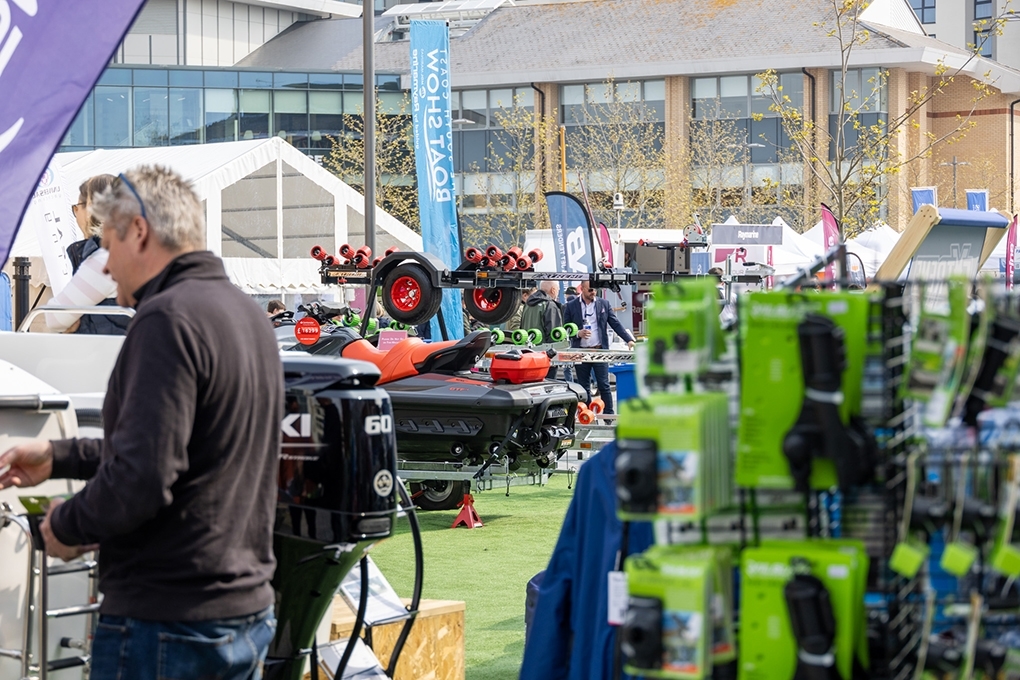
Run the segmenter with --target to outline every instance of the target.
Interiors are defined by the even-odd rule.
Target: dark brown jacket
[[[272,525],[275,512],[277,464],[283,403],[282,369],[272,330],[259,306],[229,282],[220,259],[203,250],[179,256],[137,292],[138,308],[110,379],[103,408],[104,440],[75,439],[55,442],[54,477],[90,480],[85,489],[54,511],[52,525],[56,538],[69,545],[100,543],[100,590],[104,593],[103,614],[164,621],[203,620],[248,615],[272,605]]]

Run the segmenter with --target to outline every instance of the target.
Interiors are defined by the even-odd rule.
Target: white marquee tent
[[[899,240],[901,234],[885,223],[880,223],[875,226],[866,230],[850,240],[861,245],[877,252],[884,257],[888,255]]]
[[[192,183],[206,210],[207,248],[223,257],[230,279],[247,293],[312,293],[326,291],[317,274],[318,264],[308,256],[312,246],[318,244],[334,255],[342,243],[364,244],[364,196],[283,140],[275,136],[267,139],[203,145],[104,150],[58,154],[55,159],[62,166],[68,196],[77,197],[77,186],[87,178],[102,173],[116,174],[141,164],[160,164],[170,167]],[[376,213],[376,240],[378,255],[391,246],[417,251],[422,250],[422,237],[379,208]],[[10,256],[40,256],[34,225],[22,224]]]
[[[874,250],[855,238],[846,241],[847,251],[860,257],[864,267],[866,277],[870,280],[884,261],[887,253]],[[806,232],[802,235],[821,248],[824,242],[821,222],[819,222]],[[891,231],[893,229],[885,227]]]

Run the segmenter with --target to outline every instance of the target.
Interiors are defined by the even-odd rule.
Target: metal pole
[[[13,277],[15,292],[14,300],[15,304],[15,316],[14,329],[18,328],[29,311],[29,299],[31,274],[30,273],[31,263],[29,257],[14,257],[14,273]]]
[[[1010,102],[1009,107],[1009,172],[1009,209],[1010,213],[1014,213],[1014,207],[1016,190],[1014,178],[1015,160],[1016,153],[1014,143],[1014,108],[1017,103],[1020,103],[1020,98]]]
[[[956,155],[953,158],[953,192],[954,196],[953,205],[954,209],[958,207],[957,194],[957,168],[958,164]]]
[[[750,186],[749,175],[750,153],[750,146],[745,145],[743,163],[743,172],[744,188],[743,186],[744,217],[745,221],[749,220],[748,215],[750,211]]]
[[[365,153],[364,172],[364,195],[365,245],[374,252],[376,248],[375,230],[376,226],[375,214],[376,172],[375,141],[376,135],[376,99],[374,53],[374,0],[363,0],[363,70],[364,92],[364,123],[363,132]]]
[[[566,155],[565,126],[561,125],[559,129],[560,140],[561,164],[561,191],[566,192],[567,184]]]

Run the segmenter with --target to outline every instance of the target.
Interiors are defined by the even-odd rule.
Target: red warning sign
[[[311,345],[316,343],[320,339],[321,329],[319,323],[314,319],[310,317],[305,317],[297,321],[295,328],[295,336],[299,343],[306,345]]]

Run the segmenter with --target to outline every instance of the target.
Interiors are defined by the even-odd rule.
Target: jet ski
[[[512,471],[529,462],[544,468],[553,464],[574,441],[574,424],[578,401],[585,397],[580,386],[570,383],[529,376],[523,380],[494,379],[488,374],[471,371],[490,347],[490,332],[478,330],[457,341],[427,343],[411,336],[387,350],[379,350],[352,328],[323,326],[323,334],[315,345],[295,345],[288,349],[319,355],[341,356],[375,364],[382,375],[376,384],[386,390],[393,405],[399,459],[411,462],[452,462],[478,466],[505,458]]]

